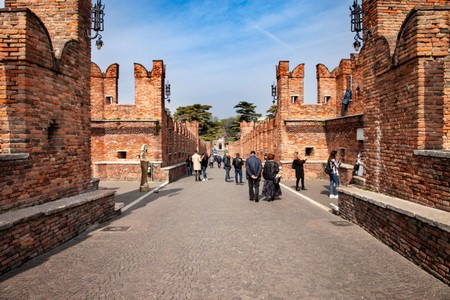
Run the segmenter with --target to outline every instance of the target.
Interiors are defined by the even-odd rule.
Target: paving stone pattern
[[[0,299],[450,299],[450,288],[378,241],[360,228],[312,204],[293,193],[284,190],[282,200],[253,202],[248,201],[248,186],[224,182],[224,169],[208,169],[210,181],[195,182],[193,177],[187,177],[168,185],[157,193],[150,196],[110,223],[105,224],[12,272],[0,277]],[[117,226],[116,230],[102,230],[111,226]]]

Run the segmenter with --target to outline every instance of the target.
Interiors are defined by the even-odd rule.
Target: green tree
[[[176,111],[173,116],[176,121],[183,122],[188,122],[197,121],[200,123],[200,127],[204,125],[212,119],[212,114],[208,110],[213,107],[209,105],[193,104],[195,105],[177,107]]]
[[[277,110],[277,106],[278,105],[274,104],[265,112],[267,113],[266,117],[269,119],[275,118],[275,117]]]
[[[235,141],[239,139],[240,137],[240,123],[238,119],[238,117],[231,117],[226,119],[222,119],[220,122],[223,134],[222,136],[228,140],[229,141]]]
[[[236,112],[238,115],[237,117],[239,122],[246,121],[248,122],[253,121],[257,121],[260,116],[261,118],[261,114],[257,114],[255,111],[256,107],[253,103],[250,103],[246,101],[241,101],[233,108],[237,109]]]

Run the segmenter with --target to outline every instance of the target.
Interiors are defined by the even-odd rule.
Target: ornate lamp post
[[[101,0],[97,0],[96,4],[93,6],[91,11],[92,17],[92,21],[91,28],[95,33],[96,34],[92,37],[89,33],[87,33],[90,38],[93,39],[97,39],[96,44],[97,49],[100,50],[104,44],[102,40],[102,36],[98,33],[105,30],[104,29],[104,11],[105,5],[101,4]]]
[[[351,19],[351,32],[356,32],[354,39],[355,40],[353,44],[355,51],[359,51],[359,50],[361,46],[361,42],[359,41],[363,41],[363,39],[360,35],[360,32],[363,31],[362,24],[362,20],[363,12],[361,6],[362,5],[359,5],[357,0],[354,0],[354,1],[353,5],[349,7],[350,11],[351,11],[350,15]]]
[[[171,90],[171,86],[169,82],[168,81],[166,85],[165,83],[164,93],[165,91],[165,99],[166,99],[169,104],[171,100],[170,98]]]
[[[277,87],[274,82],[271,87],[271,92],[273,99],[273,104],[275,104],[278,98],[277,91]]]

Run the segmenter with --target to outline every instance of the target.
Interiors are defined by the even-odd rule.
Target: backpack
[[[235,167],[240,167],[243,165],[243,161],[242,158],[237,157],[235,160]]]
[[[326,167],[325,165],[324,171],[326,174],[331,175],[333,172],[333,170],[331,166],[331,162],[327,162]]]

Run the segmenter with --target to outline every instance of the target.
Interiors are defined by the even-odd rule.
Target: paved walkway
[[[450,288],[384,245],[357,226],[351,224],[304,199],[297,194],[284,189],[282,199],[271,202],[263,201],[256,203],[249,201],[247,186],[224,182],[224,170],[208,169],[210,180],[196,183],[193,177],[187,177],[166,186],[137,203],[133,189],[122,193],[120,182],[110,183],[123,195],[128,194],[128,208],[120,217],[89,232],[5,275],[0,278],[0,299],[450,299]],[[315,190],[313,182],[307,183],[309,198],[325,197],[326,183],[316,183],[322,190]]]

